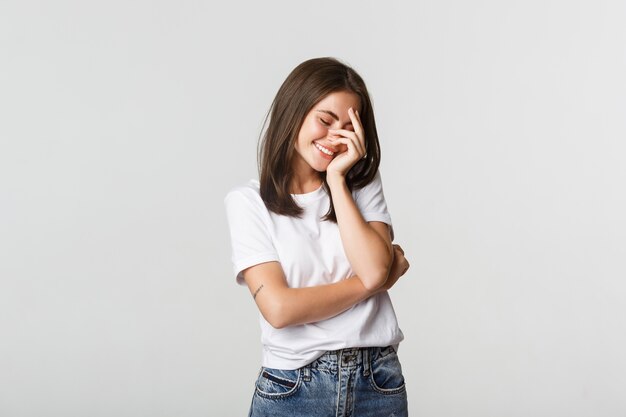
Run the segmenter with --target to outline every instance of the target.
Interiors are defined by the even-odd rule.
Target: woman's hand
[[[377,292],[388,291],[398,280],[398,279],[406,273],[410,266],[406,258],[405,258],[403,249],[397,244],[393,244],[394,254],[394,259],[388,278],[383,286],[377,290]]]
[[[361,124],[359,115],[350,106],[348,113],[355,131],[343,129],[329,129],[328,132],[336,137],[330,139],[333,145],[343,145],[344,151],[337,154],[329,164],[327,168],[327,178],[335,179],[344,178],[349,170],[361,159],[366,156],[366,149],[363,126]]]

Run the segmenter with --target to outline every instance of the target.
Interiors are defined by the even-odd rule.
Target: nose
[[[333,139],[339,138],[341,136],[337,134],[333,134],[329,132],[328,131],[327,136],[328,138],[332,140]]]

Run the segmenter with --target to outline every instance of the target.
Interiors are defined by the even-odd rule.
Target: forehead
[[[341,113],[346,113],[350,107],[360,112],[361,109],[359,96],[352,92],[340,91],[331,93],[318,102],[313,109],[316,110],[330,110],[338,114]]]

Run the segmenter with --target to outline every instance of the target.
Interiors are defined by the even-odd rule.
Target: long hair
[[[298,65],[288,76],[279,89],[266,116],[263,127],[270,116],[268,128],[262,136],[257,151],[259,166],[260,195],[269,211],[284,215],[298,217],[302,215],[303,210],[294,200],[289,191],[289,186],[293,177],[292,162],[295,151],[295,144],[301,127],[306,116],[314,105],[331,93],[342,91],[353,93],[360,98],[361,110],[359,114],[364,131],[367,153],[366,158],[356,162],[346,175],[346,184],[351,191],[362,188],[374,179],[380,163],[380,148],[372,105],[365,83],[355,70],[331,56],[308,60]],[[331,195],[329,209],[323,219],[337,222]],[[324,188],[330,194],[325,172],[321,173]]]

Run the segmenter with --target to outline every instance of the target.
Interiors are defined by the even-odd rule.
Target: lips
[[[335,148],[323,145],[318,142],[314,142],[315,147],[321,152],[325,155],[331,157],[335,154],[337,150]]]

